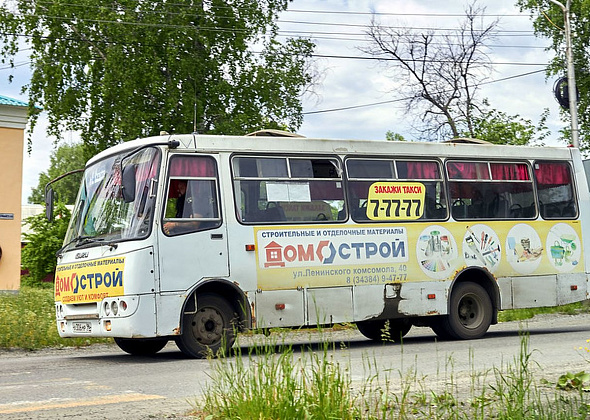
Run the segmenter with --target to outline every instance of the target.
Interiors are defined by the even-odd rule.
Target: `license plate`
[[[91,333],[92,331],[92,326],[90,322],[74,322],[72,326],[73,332],[80,333]]]

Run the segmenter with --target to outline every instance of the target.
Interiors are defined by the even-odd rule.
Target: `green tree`
[[[313,82],[310,59],[315,44],[305,39],[287,39],[282,43],[278,42],[277,15],[288,7],[289,0],[176,0],[172,2],[149,0],[16,0],[0,8],[0,37],[5,43],[0,50],[4,60],[11,61],[26,35],[32,61],[32,78],[28,87],[31,121],[34,127],[41,108],[49,114],[48,133],[60,138],[64,129],[80,131],[84,143],[98,151],[128,139],[156,134],[161,131],[242,134],[262,128],[275,128],[281,125],[295,131],[302,123],[301,95]]]
[[[50,164],[49,169],[45,172],[40,173],[38,185],[32,189],[31,194],[28,198],[28,203],[40,204],[44,204],[45,185],[50,181],[65,173],[78,169],[84,168],[87,159],[84,146],[85,145],[81,144],[63,144],[53,151],[50,157]],[[52,185],[56,195],[56,200],[66,204],[74,204],[76,196],[81,181],[82,173],[68,176]]]
[[[390,130],[389,129],[386,133],[386,140],[389,141],[406,141],[406,140],[403,135],[400,134],[392,131]]]
[[[32,232],[24,235],[24,239],[28,242],[22,251],[22,266],[29,271],[29,283],[35,283],[39,282],[54,272],[57,264],[56,255],[57,251],[61,248],[67,229],[71,214],[63,203],[58,203],[55,210],[55,221],[49,222],[45,216],[45,214],[41,214],[27,218],[25,221],[30,227]]]
[[[570,3],[570,25],[572,33],[572,46],[577,87],[579,92],[578,114],[579,120],[580,149],[590,150],[590,73],[587,68],[590,60],[590,23],[588,19],[590,12],[590,0],[577,0]],[[547,76],[566,76],[567,63],[566,58],[564,23],[564,15],[562,9],[548,0],[517,0],[517,4],[522,11],[526,10],[530,11],[536,35],[549,38],[551,42],[549,49],[555,51],[555,56],[549,66],[547,72]],[[564,139],[570,142],[569,110],[562,110],[562,118],[569,123],[561,132]],[[560,1],[565,4],[565,0]]]
[[[464,132],[462,136],[469,137],[473,137],[496,144],[523,145],[543,145],[543,141],[550,133],[546,126],[546,121],[549,111],[546,109],[541,116],[539,123],[535,126],[532,121],[521,117],[520,115],[509,115],[501,111],[494,109],[488,109],[485,111],[473,118],[473,128],[472,132]],[[487,100],[483,102],[487,105]]]

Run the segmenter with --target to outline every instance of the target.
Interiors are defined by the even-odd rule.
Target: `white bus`
[[[113,337],[122,350],[132,354],[154,354],[173,338],[182,352],[191,357],[202,357],[208,352],[229,351],[237,331],[253,328],[294,327],[353,322],[368,339],[401,339],[413,325],[430,327],[440,338],[471,339],[482,337],[497,320],[498,310],[559,305],[588,299],[588,265],[583,248],[590,233],[589,191],[579,151],[573,148],[547,148],[481,144],[389,142],[243,136],[169,135],[127,142],[102,152],[88,162],[63,248],[59,252],[55,283],[57,327],[62,337]]]

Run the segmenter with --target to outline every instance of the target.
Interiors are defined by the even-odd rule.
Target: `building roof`
[[[0,95],[0,105],[4,105],[20,107],[28,107],[28,103],[15,99]]]

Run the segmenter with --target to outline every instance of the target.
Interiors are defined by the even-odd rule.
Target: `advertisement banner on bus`
[[[117,257],[115,258],[108,258],[58,265],[56,269],[55,286],[55,300],[65,303],[80,303],[100,301],[106,297],[120,296],[124,294],[124,275],[125,257]]]
[[[497,278],[526,275],[542,275],[583,271],[583,254],[579,221],[564,222],[554,221],[533,221],[526,223],[514,223],[507,220],[481,223],[446,223],[438,224],[414,223],[401,225],[327,226],[316,227],[310,226],[283,228],[261,227],[255,228],[256,236],[258,287],[263,290],[303,287],[356,286],[426,280],[451,280],[458,271],[466,267],[481,266]]]

